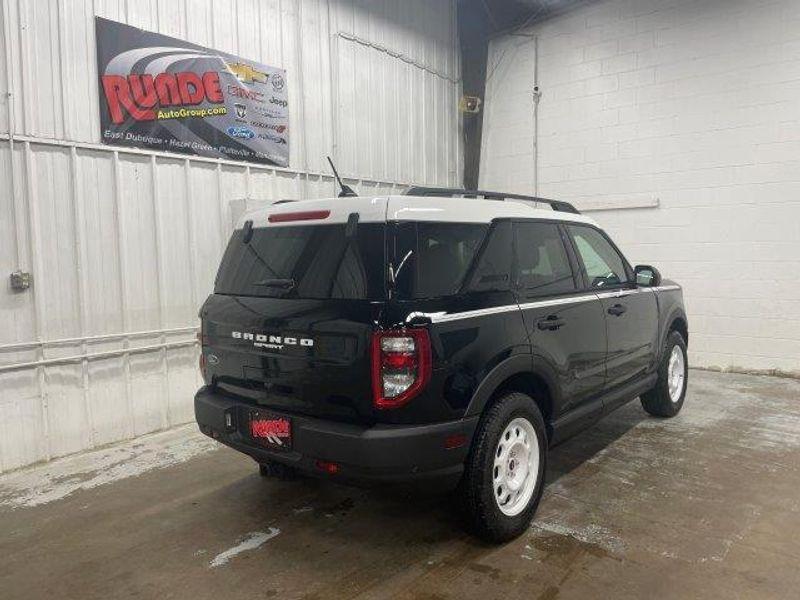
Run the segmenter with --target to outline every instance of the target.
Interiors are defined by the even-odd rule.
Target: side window
[[[479,256],[468,286],[469,291],[488,291],[509,290],[512,250],[512,233],[511,222],[498,222],[491,230],[490,236]]]
[[[550,295],[568,293],[577,289],[565,247],[557,225],[552,223],[532,223],[515,223],[516,261],[516,281],[522,292],[529,297],[536,295]]]
[[[568,228],[573,238],[578,253],[586,271],[590,287],[595,288],[608,287],[626,283],[628,279],[623,259],[601,232],[591,227],[570,225]]]
[[[429,298],[455,294],[460,287],[485,236],[489,225],[431,222],[401,223],[397,226],[394,244],[394,263],[397,295],[400,299]]]

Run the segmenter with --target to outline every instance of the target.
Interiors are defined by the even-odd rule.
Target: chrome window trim
[[[454,313],[447,313],[441,312],[424,314],[429,317],[433,323],[441,323],[476,317],[514,311],[519,309],[519,305],[515,304],[511,305],[505,305]]]
[[[576,296],[537,301],[520,304],[504,305],[468,311],[452,313],[438,312],[429,313],[419,312],[412,312],[406,318],[406,323],[414,317],[426,317],[430,319],[432,323],[441,323],[448,322],[470,318],[528,309],[562,305],[589,301],[597,299],[597,295],[592,293]]]
[[[593,293],[576,296],[558,298],[525,303],[518,306],[522,310],[534,308],[539,308],[584,302],[593,300],[597,300],[598,295]]]
[[[660,291],[680,290],[681,286],[675,285],[645,287],[633,289],[617,290],[611,292],[597,293],[585,293],[575,296],[556,298],[518,304],[504,305],[455,313],[437,312],[428,313],[416,311],[409,313],[405,320],[407,324],[415,317],[425,317],[430,319],[432,323],[445,323],[465,319],[509,312],[516,310],[524,310],[572,304],[609,298],[619,298],[635,294]]]

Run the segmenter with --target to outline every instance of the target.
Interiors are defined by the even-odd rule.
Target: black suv
[[[661,417],[675,416],[681,408],[686,390],[688,330],[680,286],[662,279],[653,266],[632,267],[602,229],[567,203],[493,192],[415,188],[404,196],[340,198],[277,203],[244,216],[226,248],[211,297],[201,307],[201,369],[205,384],[195,396],[195,417],[203,433],[256,459],[265,474],[301,471],[346,482],[419,482],[455,488],[472,530],[485,539],[503,542],[525,531],[540,501],[547,450],[639,395],[646,412]]]

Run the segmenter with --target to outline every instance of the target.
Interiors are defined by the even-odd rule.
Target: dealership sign
[[[104,143],[140,147],[198,155],[289,166],[286,71],[250,61],[239,57],[97,17],[96,28],[100,102],[101,134]]]

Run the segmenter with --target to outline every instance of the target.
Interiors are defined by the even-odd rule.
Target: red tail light
[[[297,221],[318,220],[327,219],[330,215],[331,210],[318,210],[314,211],[310,211],[294,212],[273,214],[269,215],[268,220],[271,223]]]
[[[402,406],[419,393],[428,383],[431,373],[431,344],[427,329],[407,329],[379,331],[373,333],[371,365],[372,372],[373,402],[377,409],[390,409]]]

